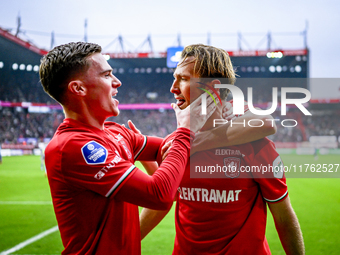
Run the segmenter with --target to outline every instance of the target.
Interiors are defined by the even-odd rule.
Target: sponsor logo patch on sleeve
[[[279,155],[273,162],[273,174],[275,178],[281,179],[283,176],[284,170],[284,166],[282,161]]]
[[[92,165],[100,164],[105,163],[106,160],[108,155],[107,149],[103,146],[97,142],[93,141],[89,141],[91,142],[86,143],[81,149],[82,154],[87,164]]]

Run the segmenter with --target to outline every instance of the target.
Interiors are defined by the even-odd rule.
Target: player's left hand
[[[169,140],[171,141],[166,142],[161,149],[162,161],[165,159],[168,154],[172,144],[173,140]]]
[[[129,127],[134,133],[141,134],[141,131],[138,129],[136,127],[131,120],[128,120],[128,125]]]
[[[203,127],[206,122],[215,111],[217,106],[215,104],[219,104],[219,100],[215,100],[217,99],[217,95],[214,93],[214,99],[208,94],[206,92],[206,103],[207,107],[205,116],[202,113],[202,96],[199,97],[194,101],[190,104],[190,106],[185,109],[184,110],[188,109],[190,107],[190,129],[194,132],[196,133],[198,131]]]
[[[229,121],[230,120],[232,120],[236,118],[236,117],[233,113],[233,108],[231,103],[230,102],[226,102],[226,103],[222,110],[222,114],[223,118]]]

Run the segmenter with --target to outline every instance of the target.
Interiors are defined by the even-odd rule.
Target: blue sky
[[[98,0],[94,1],[84,0],[29,0],[0,0],[0,27],[16,29],[17,23],[17,17],[20,12],[21,19],[21,29],[27,33],[20,35],[24,39],[29,40],[41,48],[49,49],[51,44],[51,32],[55,32],[55,44],[84,39],[84,20],[88,19],[88,41],[96,42],[103,46],[104,50],[111,52],[117,50],[117,44],[109,45],[120,33],[126,41],[125,48],[134,51],[146,38],[150,33],[155,51],[165,51],[168,46],[177,45],[177,35],[181,33],[181,42],[183,46],[192,43],[207,43],[207,34],[211,33],[211,44],[229,50],[238,50],[237,33],[241,33],[245,40],[242,46],[246,49],[262,49],[266,48],[265,36],[270,30],[273,34],[273,48],[280,47],[284,49],[300,49],[304,47],[303,37],[298,34],[306,29],[306,21],[308,21],[307,42],[310,49],[311,73],[311,78],[338,78],[340,65],[338,59],[340,59],[339,47],[340,43],[340,1],[334,0],[314,1],[298,0],[276,1],[270,0],[247,1],[243,0],[231,1],[212,0],[208,1],[181,1],[177,0],[167,1],[153,0],[137,1],[127,0],[121,1]],[[282,33],[292,33],[292,35],[281,36]]]

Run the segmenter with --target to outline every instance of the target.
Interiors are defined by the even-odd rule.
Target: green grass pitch
[[[4,157],[3,162],[0,166],[0,253],[7,250],[36,235],[57,225],[51,202],[51,199],[47,180],[40,168],[40,157],[34,156],[23,156],[21,157]],[[298,216],[305,240],[306,254],[339,254],[340,246],[339,238],[340,232],[340,178],[288,178],[287,181],[292,204]],[[171,254],[175,235],[174,224],[174,210],[172,210],[156,229],[149,234],[142,242],[142,254]],[[55,232],[16,251],[11,254],[60,254],[63,248],[58,230]],[[333,155],[320,155],[318,159],[314,160],[313,156],[281,155],[285,164],[309,164],[316,163],[320,164],[339,163],[339,156]],[[271,215],[268,211],[267,238],[273,255],[284,253],[276,232]],[[26,202],[25,205],[16,202]]]

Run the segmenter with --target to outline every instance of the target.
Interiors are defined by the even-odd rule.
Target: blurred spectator
[[[295,142],[308,141],[309,137],[315,135],[331,135],[340,136],[340,111],[331,109],[322,111],[314,111],[312,116],[305,116],[297,109],[290,109],[286,116],[281,116],[279,111],[272,115],[281,121],[276,122],[278,129],[276,134],[270,137],[273,141],[288,142]],[[18,138],[34,137],[40,139],[51,138],[64,117],[62,111],[56,111],[52,113],[30,113],[24,108],[0,108],[0,143],[17,143]],[[169,89],[173,79],[170,68],[166,73],[137,73],[130,72],[117,74],[123,85],[119,88],[119,92],[117,97],[121,104],[152,103],[167,103],[176,102]],[[52,104],[58,104],[44,92],[39,81],[38,72],[26,72],[10,70],[0,70],[0,101],[19,102],[30,102]],[[144,134],[164,137],[176,128],[175,116],[172,110],[124,110],[124,114],[117,117],[108,119],[124,125],[130,118]],[[253,103],[258,104],[265,103],[259,107],[267,107],[267,102],[272,102],[272,89],[267,89],[275,85],[276,87],[287,86],[285,79],[246,79],[238,78],[236,84],[243,92],[247,101],[247,86],[253,87]],[[295,119],[299,123],[295,128],[284,127],[280,124],[283,119]],[[304,79],[289,79],[289,85],[298,87]],[[280,87],[278,93],[278,102],[280,102]]]
[[[32,137],[41,139],[51,137],[53,136],[55,129],[53,129],[53,121],[60,118],[63,114],[61,113],[46,114],[38,113],[28,113],[26,109],[22,108],[2,108],[0,111],[0,143],[17,143],[18,138]]]
[[[17,143],[18,138],[22,138],[33,137],[41,140],[44,138],[51,138],[59,125],[63,121],[64,117],[63,112],[57,111],[52,113],[28,113],[26,108],[2,108],[0,111],[0,143]],[[290,112],[283,119],[279,112],[274,112],[274,118],[281,120],[276,122],[277,126],[277,133],[270,137],[273,141],[288,142],[297,142],[308,141],[310,136],[317,135],[331,135],[340,136],[340,117],[340,111],[323,112],[313,112],[313,116],[304,116],[299,110]],[[164,137],[176,129],[176,120],[173,110],[123,110],[124,114],[114,117],[109,118],[108,120],[127,125],[127,121],[131,119],[143,134],[154,136]],[[295,119],[298,124],[295,128],[287,127],[283,127],[280,122],[284,119]]]
[[[26,109],[22,108],[2,108],[0,111],[0,143],[9,143],[16,144],[19,138],[25,138],[32,137],[41,140],[45,138],[51,138],[57,128],[64,119],[64,115],[60,110],[52,113],[28,113]],[[120,124],[125,124],[127,127],[127,122],[130,118],[143,133],[143,134],[155,136],[164,137],[176,129],[176,121],[174,113],[172,110],[151,110],[147,111],[143,110],[124,110],[124,114],[114,118],[109,118],[108,120],[114,121]]]

